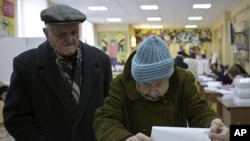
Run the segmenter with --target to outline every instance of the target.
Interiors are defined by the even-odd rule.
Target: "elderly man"
[[[108,55],[96,48],[79,41],[79,29],[80,23],[85,22],[86,16],[78,10],[65,5],[57,5],[43,10],[40,15],[46,26],[43,30],[47,40],[39,45],[37,48],[26,51],[14,58],[13,63],[13,71],[11,77],[10,86],[6,97],[4,109],[4,124],[10,134],[14,137],[16,141],[95,141],[94,132],[92,126],[94,117],[94,113],[97,108],[103,105],[104,98],[107,96],[112,78],[111,66]]]
[[[97,109],[94,124],[95,134],[98,141],[153,141],[150,137],[152,126],[164,126],[187,127],[187,122],[190,127],[210,127],[209,137],[213,140],[227,140],[229,136],[229,130],[223,123],[217,114],[213,110],[209,108],[207,102],[203,99],[201,97],[195,85],[195,79],[192,73],[178,67],[174,64],[174,60],[171,56],[165,42],[157,36],[150,36],[139,44],[137,51],[131,54],[126,63],[124,71],[115,78],[112,83],[109,95],[105,100],[104,106]]]

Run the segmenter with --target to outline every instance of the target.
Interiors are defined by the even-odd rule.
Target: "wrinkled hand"
[[[229,139],[229,128],[225,126],[223,122],[222,123],[221,119],[214,119],[211,123],[210,129],[209,136],[211,140],[212,141],[228,141]]]
[[[153,141],[151,138],[141,133],[137,133],[137,134],[126,139],[125,141]]]

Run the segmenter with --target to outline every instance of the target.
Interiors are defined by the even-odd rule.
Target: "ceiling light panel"
[[[119,18],[107,18],[107,21],[110,22],[120,22],[123,21]]]
[[[211,8],[212,5],[210,4],[194,4],[193,7],[193,9],[207,9]]]
[[[93,11],[104,11],[109,10],[104,6],[91,6],[87,8],[90,10]]]
[[[197,25],[185,25],[185,28],[197,28]]]
[[[188,17],[188,20],[202,20],[204,18],[202,17]]]
[[[148,16],[147,21],[161,21],[161,18],[159,17],[149,17]]]

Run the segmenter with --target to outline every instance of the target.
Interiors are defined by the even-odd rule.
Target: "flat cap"
[[[86,18],[85,14],[84,14],[78,10],[66,5],[57,5],[50,7],[43,10],[42,10],[40,14],[41,20],[45,22],[45,24],[58,24],[75,23],[81,23],[85,21],[86,19]]]

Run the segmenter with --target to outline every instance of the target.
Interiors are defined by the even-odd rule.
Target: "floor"
[[[14,141],[14,140],[8,133],[4,127],[3,124],[0,124],[0,141]]]

